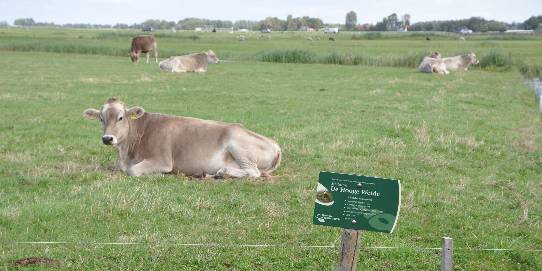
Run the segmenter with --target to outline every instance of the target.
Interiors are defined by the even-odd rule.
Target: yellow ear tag
[[[134,120],[137,119],[137,115],[136,114],[132,114],[130,118]]]

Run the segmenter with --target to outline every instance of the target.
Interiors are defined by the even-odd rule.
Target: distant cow
[[[450,71],[455,71],[460,70],[467,71],[470,65],[479,63],[478,59],[474,53],[470,53],[468,54],[445,58],[425,58],[420,65],[419,69],[423,72],[429,72],[426,68],[428,64],[431,68],[431,72],[435,73],[444,74],[449,74]]]
[[[207,70],[208,63],[216,64],[220,62],[218,58],[215,53],[211,50],[205,52],[192,54],[181,56],[173,56],[167,59],[160,62],[159,66],[162,71],[173,72],[206,72]]]
[[[146,53],[147,59],[147,63],[149,63],[149,55],[150,51],[154,52],[155,61],[158,62],[157,42],[153,36],[138,36],[133,38],[131,50],[130,55],[131,61],[139,63],[140,53]]]
[[[88,119],[97,119],[102,123],[103,131],[102,142],[106,145],[112,145],[118,149],[120,168],[131,176],[136,176],[160,173],[183,173],[188,176],[221,178],[230,177],[270,177],[270,173],[279,167],[281,156],[281,150],[278,144],[273,140],[250,131],[241,125],[193,118],[145,112],[144,108],[136,106],[128,108],[117,98],[113,97],[108,99],[100,110],[90,108],[84,111],[84,116]]]

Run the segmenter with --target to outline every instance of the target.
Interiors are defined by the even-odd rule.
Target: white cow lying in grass
[[[173,56],[167,59],[160,62],[159,66],[162,71],[171,72],[206,72],[209,63],[217,64],[220,62],[218,58],[215,53],[211,50],[200,53],[196,53],[187,55],[179,56]]]
[[[452,71],[459,71],[457,70],[467,71],[470,65],[479,63],[478,59],[474,53],[469,53],[469,54],[451,57],[444,58],[438,57],[425,57],[422,61],[419,67],[420,72],[445,74],[449,74],[451,70]]]
[[[103,135],[101,139],[104,144],[116,147],[119,152],[120,168],[132,176],[162,173],[183,173],[188,176],[221,178],[230,177],[268,177],[279,166],[281,158],[281,148],[274,140],[250,131],[240,124],[234,124],[186,117],[144,112],[143,108],[137,106],[129,108],[117,98],[113,97],[108,99],[100,110],[90,108],[84,111],[84,116],[88,119],[98,119],[103,126]]]

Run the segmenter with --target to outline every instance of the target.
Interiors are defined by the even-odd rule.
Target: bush
[[[285,50],[268,50],[260,52],[258,58],[262,61],[266,62],[287,63],[316,63],[316,54],[310,51],[301,49],[287,49]]]
[[[360,34],[353,34],[351,37],[352,40],[362,40],[364,39],[369,40],[382,39],[383,37],[382,33],[378,32],[368,32],[370,33]]]
[[[536,65],[530,65],[523,63],[522,63],[518,65],[520,73],[527,78],[531,79],[534,78],[542,78],[542,66]]]
[[[494,50],[490,50],[489,52],[481,57],[479,61],[480,62],[480,66],[482,69],[493,70],[499,70],[503,71],[508,70],[512,67],[513,63],[511,54],[506,55],[498,51]]]
[[[398,56],[375,56],[357,55],[347,54],[331,53],[321,59],[320,63],[326,64],[349,65],[379,66],[398,67],[417,67],[425,55],[429,55],[429,53],[417,53]]]

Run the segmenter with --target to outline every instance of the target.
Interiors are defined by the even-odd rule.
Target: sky
[[[458,19],[476,16],[508,22],[523,22],[529,17],[535,15],[542,15],[542,0],[376,0],[337,0],[333,1],[313,0],[270,0],[266,1],[228,0],[111,0],[0,0],[0,21],[6,21],[11,24],[18,18],[32,18],[37,22],[53,22],[58,24],[71,23],[113,24],[118,23],[139,23],[147,19],[163,19],[175,22],[186,17],[229,20],[260,20],[266,17],[276,17],[285,19],[288,14],[298,17],[302,16],[319,17],[326,23],[344,23],[346,12],[353,10],[358,14],[358,23],[375,23],[384,17],[394,12],[399,15],[407,13],[412,16],[411,22],[435,20]]]

